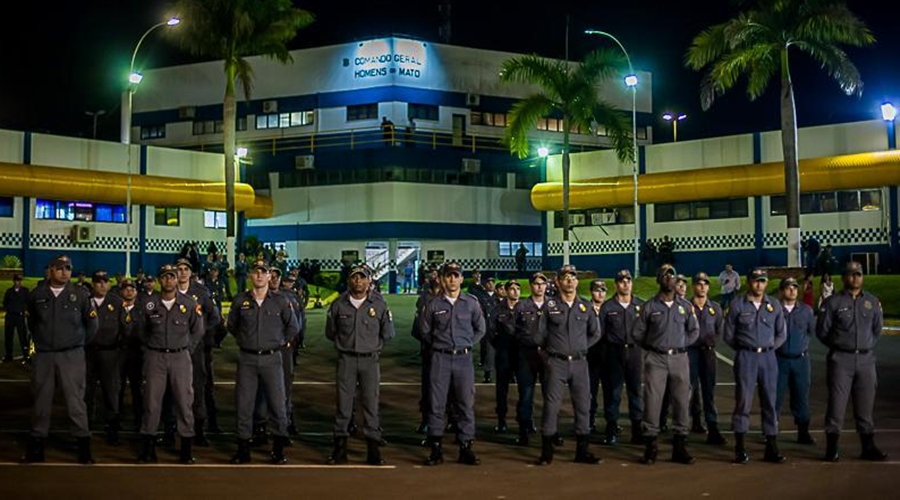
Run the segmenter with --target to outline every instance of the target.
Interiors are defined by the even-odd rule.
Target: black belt
[[[344,351],[340,351],[339,350],[340,354],[352,357],[358,357],[356,358],[365,357],[373,357],[377,356],[380,352],[371,352],[361,353]]]
[[[742,347],[744,346],[738,348],[740,350],[757,353],[763,353],[768,352],[774,350],[774,346],[764,347]]]
[[[445,349],[433,348],[432,351],[444,354],[457,355],[466,354],[472,352],[472,347],[467,347],[465,348],[449,349]]]
[[[118,345],[111,345],[107,346],[101,345],[91,345],[87,346],[88,351],[89,350],[106,351],[113,350],[117,350],[121,347]]]
[[[163,348],[158,348],[147,346],[147,350],[148,349],[152,351],[163,353],[176,353],[187,350],[188,348],[187,346],[175,349]]]
[[[568,361],[579,360],[585,359],[586,353],[583,352],[572,355],[568,355],[554,352],[550,351],[546,351],[549,356],[559,359]]]
[[[715,350],[715,346],[703,345],[699,346],[698,346],[700,350],[704,350],[707,351],[711,350]]]
[[[846,353],[857,354],[865,354],[869,353],[872,349],[844,349],[836,347],[833,347],[832,350],[835,351]]]
[[[280,351],[282,349],[278,348],[265,350],[255,350],[240,348],[241,352],[254,355],[268,355],[273,354]]]
[[[784,353],[776,352],[776,356],[780,358],[787,359],[797,359],[808,356],[808,351],[804,351],[804,352],[797,354],[788,354]]]
[[[36,349],[37,352],[44,353],[52,353],[65,352],[77,349],[83,347],[83,345],[76,345],[58,349]]]
[[[666,355],[674,355],[688,352],[686,348],[659,349],[652,347],[645,347],[648,349],[659,354]]]

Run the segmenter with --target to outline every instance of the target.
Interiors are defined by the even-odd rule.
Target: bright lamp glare
[[[549,151],[547,147],[539,147],[537,151],[538,151],[539,158],[540,157],[547,157],[549,153]]]
[[[178,25],[181,21],[180,19],[176,17],[172,17],[165,23],[169,26],[174,26]]]
[[[635,87],[638,83],[638,79],[637,75],[631,74],[632,75],[627,75],[624,80],[626,85],[629,87]]]
[[[665,113],[662,117],[663,119],[667,121],[671,121],[673,119],[673,115],[670,113]]]
[[[683,120],[687,118],[687,115],[685,114],[680,114],[677,118],[678,122],[679,121]]]
[[[238,147],[237,149],[236,147],[236,152],[235,156],[238,158],[244,158],[248,156],[248,148],[244,147]]]
[[[888,122],[892,121],[896,118],[897,114],[897,108],[893,104],[889,102],[885,102],[885,103],[881,105],[881,110],[883,119]]]
[[[130,83],[135,85],[140,84],[143,78],[142,74],[138,72],[134,72],[129,75],[128,79]]]

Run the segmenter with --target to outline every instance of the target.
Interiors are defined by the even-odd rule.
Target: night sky
[[[451,44],[560,58],[566,55],[566,28],[568,23],[569,57],[575,61],[597,46],[613,47],[611,40],[583,35],[584,28],[600,29],[614,34],[628,50],[635,67],[654,73],[655,142],[671,141],[671,126],[659,117],[667,110],[688,113],[689,119],[679,125],[679,140],[778,129],[778,83],[773,81],[764,97],[750,104],[741,85],[719,99],[710,111],[702,112],[699,103],[700,74],[683,67],[683,58],[692,38],[707,26],[732,18],[736,10],[728,0],[616,2],[627,6],[606,5],[614,2],[553,1],[540,8],[529,8],[524,1],[452,2]],[[9,18],[0,35],[4,69],[0,77],[0,128],[90,137],[93,121],[85,112],[107,111],[98,122],[98,139],[118,140],[121,83],[137,40],[146,29],[165,18],[167,3],[150,0],[94,0],[86,2],[19,3],[17,19]],[[900,104],[900,8],[895,1],[892,7],[877,7],[875,2],[849,1],[850,8],[866,22],[879,42],[874,47],[847,50],[866,82],[862,98],[846,97],[832,80],[805,56],[791,58],[800,126],[863,120],[880,117],[879,105],[886,99]],[[290,48],[302,48],[347,42],[394,33],[438,42],[439,0],[353,2],[325,1],[295,1],[295,5],[317,14],[317,22],[300,32]],[[154,67],[192,62],[189,56],[155,32],[143,44],[138,55],[139,66]]]

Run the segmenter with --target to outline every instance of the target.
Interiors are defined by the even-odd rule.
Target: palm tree
[[[734,86],[743,75],[747,80],[747,94],[752,101],[763,94],[770,80],[777,75],[781,83],[781,125],[787,205],[788,267],[800,267],[800,195],[797,144],[797,125],[794,92],[792,87],[789,63],[790,50],[802,52],[813,58],[839,85],[847,95],[862,95],[862,82],[858,71],[840,45],[861,46],[873,44],[875,39],[864,23],[851,12],[842,0],[755,0],[754,8],[742,12],[735,18],[708,28],[695,37],[686,55],[686,66],[696,70],[710,66],[701,84],[701,105],[705,111],[711,106],[715,98]]]
[[[574,130],[592,130],[598,125],[605,127],[620,161],[630,161],[632,157],[631,126],[627,116],[599,97],[598,87],[623,69],[624,62],[619,54],[605,49],[598,49],[588,54],[580,64],[574,65],[566,61],[546,59],[535,55],[528,55],[511,58],[503,63],[500,78],[504,82],[513,82],[537,85],[541,92],[529,96],[512,106],[504,139],[512,152],[522,159],[529,155],[529,135],[534,130],[539,119],[553,115],[561,117],[563,124],[562,170],[563,176],[563,264],[569,264],[569,187],[570,159],[569,154],[570,132]]]
[[[246,57],[257,55],[269,57],[286,64],[292,61],[287,45],[296,35],[297,31],[313,22],[315,16],[307,11],[293,7],[291,0],[181,0],[177,5],[177,11],[185,26],[178,38],[180,45],[194,56],[224,60],[225,86],[223,112],[223,142],[225,162],[227,236],[226,249],[233,263],[235,256],[234,240],[235,236],[234,206],[236,105],[235,86],[239,82],[244,92],[245,98],[249,99],[253,84],[253,70]]]

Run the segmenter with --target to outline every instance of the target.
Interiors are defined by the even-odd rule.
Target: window
[[[498,127],[505,127],[507,122],[507,115],[503,113],[479,112],[471,112],[471,121],[472,125],[478,125]]]
[[[597,226],[625,224],[634,224],[634,206],[628,206],[626,207],[620,207],[591,210],[587,211],[586,218],[586,225]]]
[[[747,198],[740,198],[736,199],[729,199],[707,200],[693,202],[661,203],[654,205],[654,214],[655,222],[668,222],[679,221],[742,218],[749,216],[749,203]]]
[[[122,205],[98,204],[76,201],[59,201],[36,199],[35,219],[97,222],[126,223],[126,207]]]
[[[141,132],[140,136],[142,140],[147,139],[157,139],[166,137],[166,125],[157,125],[151,126],[141,127]]]
[[[155,225],[160,226],[180,226],[180,208],[155,207]]]
[[[0,197],[0,217],[14,217],[14,198],[10,197]]]
[[[882,193],[880,189],[869,189],[865,190],[853,190],[830,192],[802,193],[800,197],[800,208],[801,214],[866,211],[881,210],[882,204]],[[786,199],[784,195],[770,197],[770,216],[780,216],[786,214]]]
[[[193,123],[193,135],[201,135],[217,133],[222,133],[224,128],[223,120],[208,120],[206,121],[197,121]],[[236,131],[243,131],[247,130],[247,117],[238,117],[236,120]]]
[[[204,211],[204,227],[209,228],[222,229],[227,227],[227,221],[226,212],[214,211]]]
[[[408,116],[409,118],[433,121],[439,121],[439,107],[435,105],[408,103]]]
[[[94,219],[98,222],[105,222],[126,223],[126,216],[127,210],[125,205],[119,205],[98,204],[94,206],[95,215]]]
[[[285,128],[309,125],[314,124],[314,112],[310,110],[291,112],[260,115],[256,115],[256,129],[262,129]]]
[[[529,242],[507,241],[499,241],[499,255],[502,257],[511,257],[515,256],[521,244],[524,245],[528,253],[525,255],[528,257],[543,257],[543,244],[540,242]]]
[[[354,105],[347,106],[347,121],[353,121],[373,119],[378,119],[378,107],[377,103],[370,103],[372,104]]]

